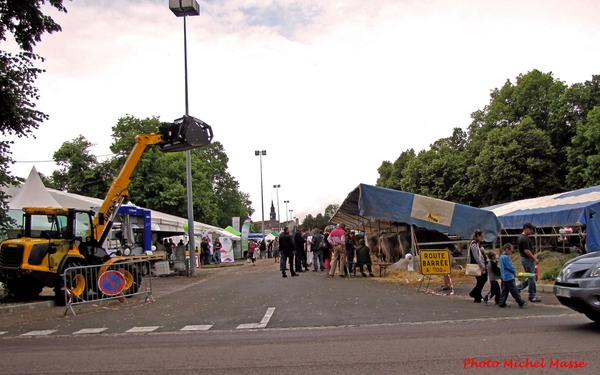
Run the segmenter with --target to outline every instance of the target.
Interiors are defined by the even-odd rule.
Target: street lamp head
[[[266,150],[262,150],[261,153],[263,156],[266,155]]]
[[[256,150],[255,151],[255,156],[259,156],[260,155],[260,151]]]
[[[187,16],[196,16],[200,14],[200,10],[198,2],[195,0],[169,0],[169,7],[172,12],[178,17]]]

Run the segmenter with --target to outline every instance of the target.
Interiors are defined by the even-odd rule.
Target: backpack
[[[329,249],[329,244],[326,238],[325,238],[320,242],[319,247],[319,249],[322,250]]]

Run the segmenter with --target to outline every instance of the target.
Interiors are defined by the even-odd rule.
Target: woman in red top
[[[258,246],[254,240],[251,240],[249,243],[248,258],[252,260],[253,266],[255,266],[255,250],[257,247]]]

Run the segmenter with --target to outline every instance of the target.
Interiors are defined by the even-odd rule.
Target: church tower
[[[277,219],[274,205],[272,200],[270,215],[270,220],[272,221],[276,221]]]

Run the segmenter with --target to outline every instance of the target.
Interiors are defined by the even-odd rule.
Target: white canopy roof
[[[33,167],[26,181],[8,203],[10,209],[20,210],[24,207],[62,207],[51,195],[44,186],[35,167]]]
[[[28,178],[25,183],[17,187],[12,187],[4,189],[7,194],[13,197],[9,202],[9,208],[19,210],[27,206],[50,207],[65,207],[81,209],[92,209],[101,205],[103,201],[99,199],[65,192],[53,189],[46,188],[43,184],[35,167],[33,167]],[[183,231],[183,225],[188,223],[188,219],[167,214],[157,211],[151,210],[151,220],[154,227],[158,226],[161,230],[172,231]],[[194,221],[194,231],[196,235],[208,233],[222,237],[228,237],[234,240],[240,240],[240,237],[233,234],[218,227]]]

